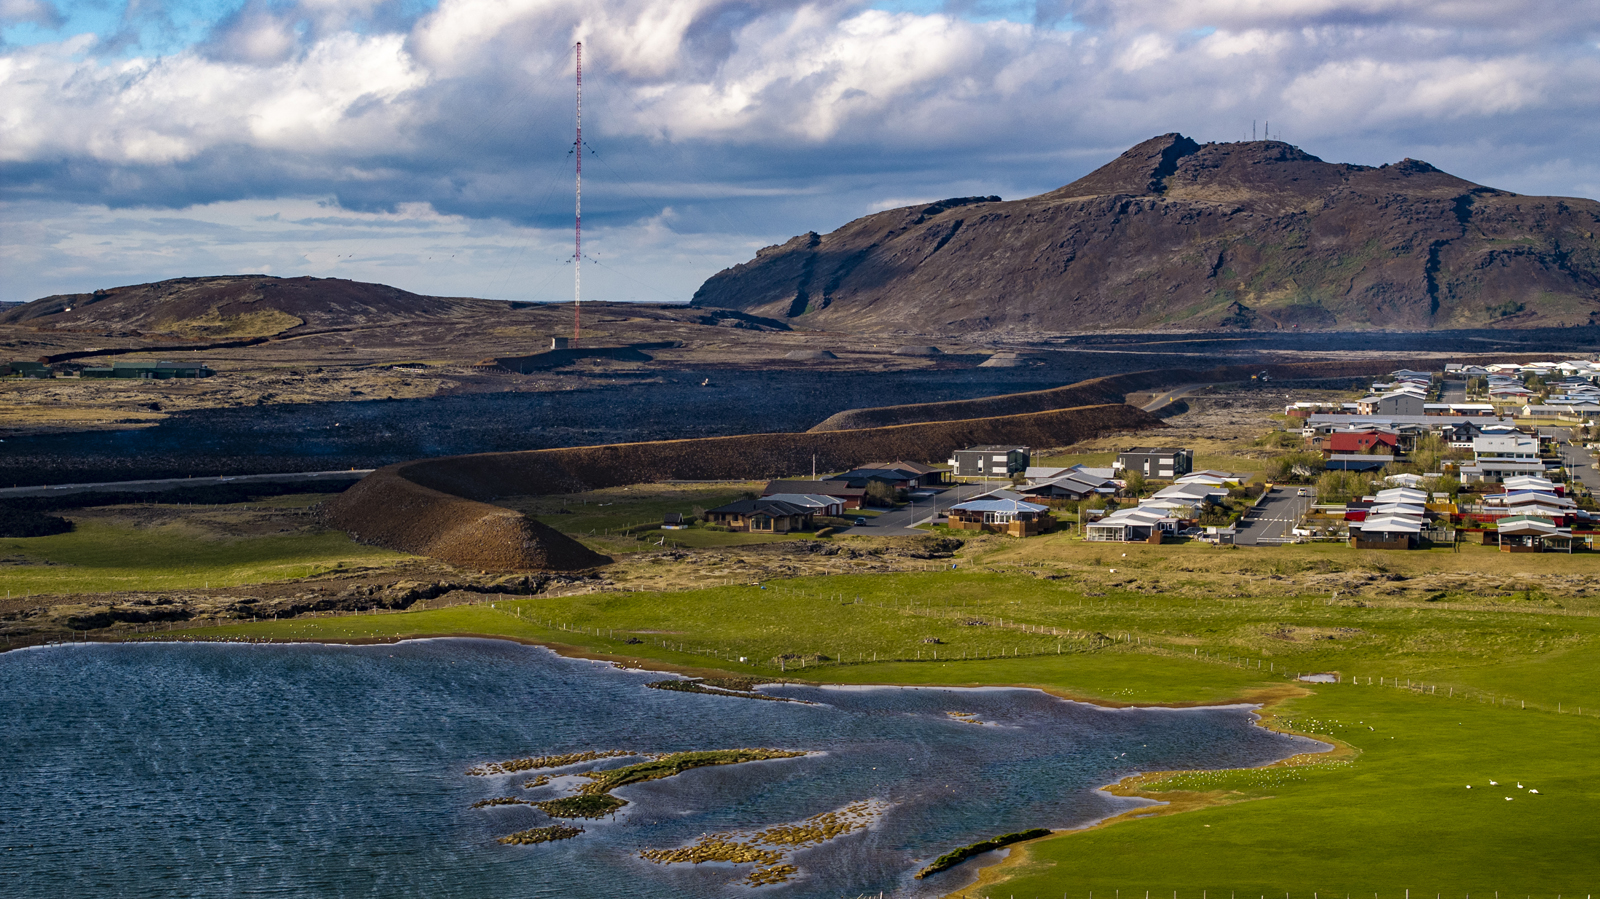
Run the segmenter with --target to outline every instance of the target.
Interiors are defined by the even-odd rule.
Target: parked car
[[[852,521],[853,525],[860,526],[866,525],[868,523],[868,519],[864,517],[857,517]]]

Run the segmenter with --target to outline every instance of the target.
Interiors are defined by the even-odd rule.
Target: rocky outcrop
[[[711,277],[694,296],[696,307],[742,311],[813,328],[936,334],[1074,332],[1099,328],[1300,329],[1543,327],[1600,324],[1600,204],[1592,200],[1523,196],[1471,183],[1413,159],[1377,167],[1330,163],[1276,140],[1206,145],[1171,133],[1142,143],[1092,173],[1051,193],[1016,201],[971,197],[885,211],[855,220],[826,235],[809,232]]]

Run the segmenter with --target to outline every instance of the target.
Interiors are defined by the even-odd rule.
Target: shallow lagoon
[[[754,830],[873,799],[888,807],[873,827],[796,854],[797,880],[756,891],[773,896],[938,895],[962,883],[962,870],[918,882],[910,877],[923,863],[952,848],[1010,830],[1081,825],[1132,805],[1095,788],[1138,770],[1253,766],[1321,745],[1255,728],[1248,708],[1105,710],[1029,690],[783,686],[768,691],[817,704],[765,702],[646,689],[660,675],[561,658],[541,648],[487,640],[450,639],[372,646],[174,644],[52,647],[0,655],[0,692],[8,708],[0,748],[7,789],[0,793],[0,880],[11,895],[138,896],[716,897],[752,895],[740,882],[751,866],[656,866],[637,857],[640,849],[684,846],[706,833]],[[591,749],[673,751],[746,746],[815,750],[805,758],[701,769],[616,791],[630,803],[611,820],[583,821],[586,833],[562,843],[504,847],[495,838],[551,821],[527,805],[473,809],[472,802],[507,794],[552,799],[563,779],[542,790],[522,791],[527,774],[469,778],[464,771],[480,762]],[[981,724],[955,720],[947,712],[974,713]]]

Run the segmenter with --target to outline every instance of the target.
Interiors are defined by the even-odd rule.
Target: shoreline
[[[1291,699],[1314,693],[1296,682],[1253,690],[1240,697],[1225,700],[1140,704],[1080,696],[1055,688],[1033,684],[899,684],[888,682],[860,682],[841,684],[789,678],[770,680],[765,683],[799,683],[812,686],[891,687],[919,689],[1034,689],[1062,700],[1108,709],[1213,709],[1246,706],[1256,710],[1254,725],[1277,733],[1325,743],[1330,748],[1316,752],[1302,752],[1264,765],[1231,769],[1189,769],[1133,773],[1095,789],[1100,792],[1145,803],[1082,825],[1006,846],[988,861],[976,857],[965,881],[940,894],[942,899],[968,899],[963,891],[1001,885],[1012,869],[1027,862],[1033,843],[1093,831],[1139,817],[1169,815],[1259,799],[1228,800],[1214,794],[1180,791],[1159,795],[1143,791],[1142,786],[1187,773],[1258,770],[1358,758],[1361,750],[1328,735],[1305,734],[1279,725],[1276,715],[1263,714]],[[37,645],[23,648],[43,648],[53,645],[116,645],[146,643],[193,644],[370,646],[391,645],[414,640],[465,639],[489,639],[545,648],[564,658],[607,663],[621,669],[701,677],[745,674],[718,668],[699,667],[599,653],[569,644],[496,634],[455,632],[449,633],[339,639],[270,639],[242,641],[214,639],[127,640]],[[950,870],[967,868],[966,863]]]

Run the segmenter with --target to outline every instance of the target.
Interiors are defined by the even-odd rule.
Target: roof
[[[879,479],[884,480],[914,480],[920,477],[920,473],[913,471],[897,468],[862,467],[838,475],[836,479],[842,481]]]
[[[782,501],[763,498],[759,499],[743,499],[709,510],[708,513],[749,515],[754,514],[765,514],[777,516],[800,515],[812,514],[812,509]]]
[[[1407,533],[1418,533],[1423,530],[1424,524],[1422,520],[1417,518],[1397,515],[1381,515],[1379,516],[1369,516],[1364,522],[1351,522],[1351,527],[1364,532]]]
[[[978,445],[959,450],[956,452],[1008,452],[1015,451],[1028,452],[1030,447],[1013,445]]]
[[[987,512],[1032,512],[1036,513],[1048,511],[1048,506],[1012,499],[1001,499],[985,497],[957,504],[951,507],[953,510]]]
[[[1528,515],[1517,515],[1500,519],[1497,523],[1497,529],[1501,534],[1547,536],[1571,536],[1570,529],[1558,527],[1553,520],[1544,517]]]
[[[920,475],[926,475],[940,470],[925,464],[900,460],[882,463],[873,463],[860,467],[865,468],[874,468],[893,469],[911,472]]]
[[[1429,495],[1423,490],[1407,487],[1396,487],[1380,491],[1375,495],[1375,499],[1380,502],[1389,501],[1409,501],[1417,503],[1424,503]]]
[[[822,508],[831,505],[838,505],[843,501],[839,498],[826,495],[814,494],[803,494],[788,493],[767,495],[764,499],[779,501],[811,509]]]
[[[1228,488],[1220,485],[1213,486],[1201,483],[1190,482],[1186,483],[1175,484],[1165,487],[1153,494],[1152,498],[1165,500],[1182,499],[1200,501],[1210,497],[1226,497],[1229,492]]]
[[[1184,448],[1170,447],[1132,447],[1120,452],[1119,455],[1128,454],[1174,454],[1186,452]]]
[[[764,495],[783,493],[817,494],[838,497],[859,497],[865,494],[865,487],[852,487],[845,481],[831,480],[777,480],[769,482],[763,490]]]

